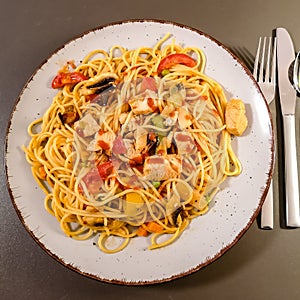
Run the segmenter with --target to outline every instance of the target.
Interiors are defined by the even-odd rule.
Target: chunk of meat
[[[150,93],[152,91],[149,91],[149,94],[151,95],[146,95],[146,96],[142,98],[138,97],[139,98],[133,98],[128,101],[129,104],[134,114],[138,114],[136,115],[142,114],[146,114],[151,113],[157,111],[158,107],[157,106],[157,101],[156,97],[157,97],[155,93]]]
[[[226,127],[228,132],[233,135],[240,136],[243,134],[248,124],[248,121],[246,115],[245,106],[242,100],[238,99],[232,99],[226,104],[225,119]]]
[[[177,120],[178,116],[178,112],[173,105],[169,104],[165,106],[160,115],[164,117],[165,118],[164,125],[169,126],[174,126]]]
[[[129,101],[129,105],[131,106],[132,111],[136,114],[147,114],[156,111],[157,107],[157,106],[153,104],[154,100],[151,98],[146,98],[142,99],[132,99]]]
[[[178,154],[181,155],[189,154],[193,153],[197,150],[196,145],[191,135],[187,132],[176,132],[174,135],[174,140],[175,140],[178,151]]]
[[[126,150],[125,156],[131,161],[140,162],[142,162],[143,157],[142,156],[141,152],[137,151],[134,146],[134,142],[136,141],[129,139],[124,139],[124,143]]]
[[[110,154],[112,150],[114,141],[116,137],[116,136],[113,132],[100,130],[95,134],[95,138],[91,141],[87,148],[88,151],[97,151],[102,150],[106,152],[108,154]]]
[[[192,117],[188,111],[184,108],[183,107],[179,107],[178,110],[178,122],[181,129],[185,129],[189,127],[192,123]]]
[[[146,158],[144,166],[144,175],[148,180],[155,181],[159,181],[166,180],[172,178],[176,178],[179,176],[182,169],[181,162],[181,158],[177,155],[175,155],[171,155],[160,156],[158,155],[151,156]]]
[[[148,132],[142,126],[138,126],[136,131],[135,132],[135,147],[136,151],[141,153],[146,147],[147,145],[147,136]]]

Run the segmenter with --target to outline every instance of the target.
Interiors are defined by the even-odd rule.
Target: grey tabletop
[[[259,36],[269,36],[275,27],[285,27],[291,34],[296,50],[300,50],[300,31],[299,16],[300,2],[296,0],[279,1],[265,0],[240,1],[236,0],[190,0],[182,1],[160,0],[145,1],[137,0],[121,1],[116,0],[106,1],[100,0],[80,1],[72,0],[32,1],[2,0],[0,7],[0,39],[1,43],[0,58],[0,147],[1,165],[0,182],[1,186],[0,209],[0,299],[98,299],[102,297],[106,299],[199,299],[300,299],[300,229],[287,229],[281,216],[284,211],[283,200],[284,196],[280,184],[282,176],[282,163],[276,160],[274,178],[275,221],[273,230],[261,230],[256,220],[235,246],[210,265],[188,276],[166,283],[149,286],[131,287],[100,282],[83,276],[65,267],[44,252],[30,236],[21,223],[11,201],[7,188],[4,162],[6,130],[15,102],[25,83],[40,64],[61,45],[82,33],[99,26],[120,20],[140,18],[169,20],[192,26],[212,36],[232,49],[242,48],[254,56]],[[297,105],[296,132],[299,137],[299,105]],[[278,153],[282,152],[279,146]],[[275,109],[273,104],[271,111]]]

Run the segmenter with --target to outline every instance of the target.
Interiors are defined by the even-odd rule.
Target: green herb
[[[160,181],[153,181],[152,183],[154,187],[155,189],[156,187],[156,189],[160,187],[161,183]]]
[[[161,128],[165,128],[164,123],[164,118],[160,115],[154,115],[156,116],[152,117],[152,122],[154,126]]]

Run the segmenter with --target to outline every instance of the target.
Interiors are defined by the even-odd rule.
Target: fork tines
[[[272,64],[272,62],[275,62],[276,52],[276,37],[272,38],[273,37],[260,37],[259,40],[254,64],[253,73],[254,77],[257,78],[258,83],[259,82],[269,82],[274,83],[275,79],[276,63]],[[271,77],[270,74],[270,69],[271,71]]]

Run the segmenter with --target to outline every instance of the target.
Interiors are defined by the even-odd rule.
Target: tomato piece
[[[113,170],[113,163],[110,161],[106,161],[108,162],[103,163],[92,169],[82,178],[82,180],[86,186],[87,190],[88,189],[89,193],[94,194],[98,193],[101,188],[103,181],[101,180],[106,180],[107,176],[111,174]],[[79,192],[83,192],[82,186],[80,184],[79,187]]]
[[[84,75],[78,72],[61,72],[57,74],[53,80],[51,85],[53,89],[61,88],[66,85],[75,84],[84,80],[85,80],[89,79]]]
[[[114,154],[126,154],[127,152],[126,146],[125,145],[123,141],[121,136],[119,136],[114,140],[112,150],[113,155]]]
[[[109,150],[110,149],[110,145],[104,141],[100,140],[96,143],[104,150]]]
[[[159,65],[157,70],[160,75],[163,70],[167,70],[169,69],[173,66],[178,64],[182,64],[189,67],[194,67],[197,63],[192,57],[186,54],[182,53],[179,53],[175,54],[171,54],[162,59]]]
[[[111,161],[107,161],[107,162],[101,164],[97,166],[98,172],[100,176],[103,180],[107,178],[107,176],[108,176],[112,173],[113,169],[113,163]]]
[[[141,92],[143,92],[148,89],[149,90],[153,90],[151,91],[157,92],[158,88],[157,90],[157,85],[155,79],[152,77],[145,77],[142,79],[141,86]]]

